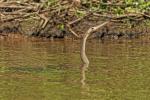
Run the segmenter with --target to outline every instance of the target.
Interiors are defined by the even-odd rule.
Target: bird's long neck
[[[89,65],[89,61],[86,54],[86,43],[88,36],[89,35],[87,35],[83,36],[83,37],[81,45],[81,59],[83,63],[84,64]]]

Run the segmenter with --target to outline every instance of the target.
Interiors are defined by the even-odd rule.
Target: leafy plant
[[[58,28],[63,31],[65,28],[64,29],[64,24],[60,24],[59,23]]]
[[[76,11],[76,15],[77,17],[81,17],[85,16],[86,12],[85,11],[77,10]]]

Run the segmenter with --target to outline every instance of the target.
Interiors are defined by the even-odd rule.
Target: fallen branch
[[[94,16],[103,17],[111,19],[121,19],[131,17],[141,17],[143,15],[139,14],[126,14],[118,16],[112,15],[104,15],[96,13],[93,13]]]
[[[42,29],[44,29],[49,21],[49,19],[43,14],[39,14],[37,15],[45,21],[42,23]]]
[[[70,22],[66,25],[71,33],[78,38],[81,38],[81,36],[80,36],[74,31],[73,30],[71,27],[71,25],[75,24],[79,22],[90,14],[89,12],[88,14],[87,14],[84,16],[75,20]]]
[[[146,17],[150,19],[150,15],[145,14],[143,13],[139,13],[145,17]]]
[[[13,21],[17,19],[26,18],[32,15],[30,14],[26,14],[28,15],[20,16],[15,17],[2,20],[0,20],[0,22],[4,22]]]
[[[69,24],[65,25],[67,26],[69,30],[75,37],[80,38],[82,37],[80,36],[74,31],[72,29]]]

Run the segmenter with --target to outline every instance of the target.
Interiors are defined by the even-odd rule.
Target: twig
[[[77,19],[68,23],[70,25],[80,22],[80,21],[91,14],[91,12],[87,12],[85,16],[84,14],[84,16]]]
[[[84,17],[80,17],[82,18],[79,18],[75,20],[68,23],[70,25],[74,24],[82,20]]]
[[[113,16],[109,15],[102,15],[97,13],[93,13],[94,16],[103,17],[111,19],[121,19],[129,17],[138,17],[136,16],[141,17],[141,15],[139,14],[126,14],[118,16],[111,15]]]
[[[50,20],[46,17],[45,16],[44,14],[37,14],[40,18],[44,19],[44,23],[42,25],[43,30],[44,29],[49,21]]]
[[[133,4],[128,4],[116,3],[100,3],[100,5],[109,6],[118,6],[116,7],[120,6],[118,7],[123,7],[136,6]]]
[[[25,18],[31,16],[33,14],[26,14],[28,15],[14,17],[13,18],[5,19],[6,20],[1,20],[1,22],[6,22],[16,20],[14,19]]]
[[[78,38],[82,38],[74,31],[73,31],[69,24],[66,25],[71,33]]]
[[[71,33],[78,38],[81,38],[81,36],[79,36],[76,32],[72,30],[71,25],[72,25],[79,22],[90,14],[91,13],[87,14],[84,16],[75,20],[70,22],[66,25]]]
[[[143,13],[139,13],[142,15],[150,19],[150,15],[145,14]]]

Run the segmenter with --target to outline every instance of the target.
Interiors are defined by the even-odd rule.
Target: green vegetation
[[[91,11],[92,12],[102,12],[102,11],[106,13],[112,12],[110,13],[113,14],[111,13],[116,14],[117,14],[121,15],[119,14],[134,13],[138,13],[147,12],[147,14],[150,10],[150,1],[142,0],[111,0],[113,1],[109,0],[81,0],[81,2],[80,7],[79,6],[77,10],[76,8],[78,14],[84,14],[79,10],[84,10],[79,8],[82,6],[86,8],[86,9]],[[48,7],[52,7],[57,5],[61,5],[61,1],[60,1],[58,0],[49,0],[45,3],[47,6]],[[76,0],[72,0],[72,2],[76,2]],[[62,2],[64,2],[68,0],[63,0]],[[59,7],[58,9],[60,9]]]
[[[123,23],[128,26],[130,26],[127,28],[134,26],[133,23],[149,22],[150,16],[150,1],[142,0],[80,0],[48,0],[36,2],[39,0],[29,0],[22,2],[15,0],[17,1],[12,3],[11,1],[1,2],[0,11],[3,15],[1,19],[1,24],[5,24],[7,22],[11,22],[16,23],[18,24],[17,29],[18,29],[20,33],[32,35],[36,36],[49,37],[64,37],[64,34],[69,33],[74,33],[75,36],[77,36],[75,31],[77,31],[79,34],[85,32],[91,27],[95,26],[102,23],[103,22],[109,21],[115,24],[118,23]],[[32,20],[32,23],[29,25],[25,22],[28,20]],[[6,30],[11,29],[9,25],[11,24],[8,24]],[[0,27],[0,31],[1,29],[3,31],[5,27],[3,28]],[[27,26],[32,26],[30,27],[25,27]],[[33,23],[37,23],[36,25]],[[145,24],[148,25],[150,24]]]

